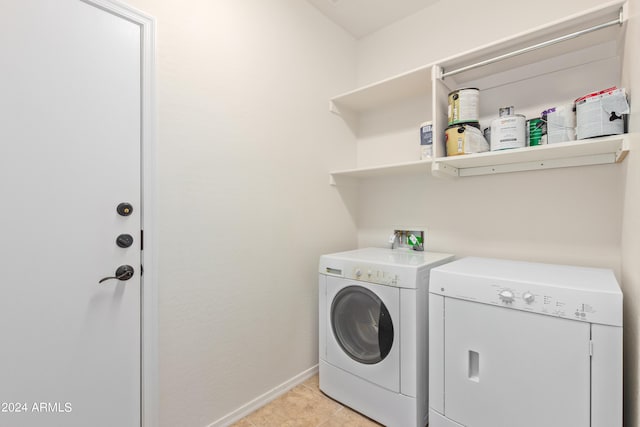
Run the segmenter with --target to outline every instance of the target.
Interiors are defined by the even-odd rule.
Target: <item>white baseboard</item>
[[[318,372],[318,365],[315,365],[272,389],[256,398],[230,413],[222,417],[207,427],[226,427],[236,422],[278,397],[282,395],[291,389],[307,380]]]

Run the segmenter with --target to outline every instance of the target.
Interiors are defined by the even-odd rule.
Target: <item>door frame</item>
[[[153,427],[159,425],[159,399],[158,328],[157,258],[156,223],[155,213],[156,203],[156,153],[155,146],[157,125],[156,120],[156,83],[155,79],[156,21],[154,17],[116,0],[77,0],[122,18],[139,26],[141,37],[141,73],[140,77],[141,87],[141,196],[142,203],[141,212],[141,226],[144,231],[144,245],[140,255],[145,274],[141,278],[141,296],[140,319],[141,341],[140,345],[141,355],[141,427]]]

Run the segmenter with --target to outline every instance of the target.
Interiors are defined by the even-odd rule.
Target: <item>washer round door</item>
[[[324,324],[324,342],[326,342],[326,362],[344,371],[345,381],[351,374],[371,383],[395,392],[400,392],[400,347],[401,335],[400,302],[400,288],[335,277],[326,277],[326,303],[321,317]]]
[[[379,363],[387,357],[392,347],[394,338],[394,327],[389,311],[381,299],[370,290],[360,286],[347,286],[339,291],[334,298],[331,307],[331,324],[333,332],[338,344],[347,355],[356,362],[369,365]]]

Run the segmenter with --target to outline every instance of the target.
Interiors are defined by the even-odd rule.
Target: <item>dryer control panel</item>
[[[432,270],[429,292],[434,294],[525,311],[572,320],[616,326],[622,326],[622,292],[609,289],[599,289],[592,285],[579,286],[567,281],[562,283],[563,271],[554,266],[555,270],[550,279],[541,275],[524,274],[519,275],[514,271],[510,278],[501,277],[500,271],[496,270],[489,274],[484,273],[472,274],[467,268],[463,271],[455,271],[455,262]],[[527,268],[532,268],[536,264],[531,263]],[[530,280],[534,276],[539,280]],[[538,264],[543,269],[545,264]],[[566,269],[565,274],[572,271]],[[601,281],[607,278],[603,275]]]
[[[541,288],[532,284],[523,288],[527,290],[520,289],[520,286],[514,286],[495,284],[491,286],[496,295],[493,301],[490,302],[510,308],[518,308],[525,311],[533,311],[545,314],[550,314],[556,316],[573,318],[576,320],[583,320],[590,321],[597,311],[594,305],[599,303],[588,296],[584,296],[580,298],[575,298],[574,296],[564,295],[556,290]]]

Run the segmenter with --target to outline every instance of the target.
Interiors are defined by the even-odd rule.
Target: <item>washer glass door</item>
[[[360,286],[348,286],[338,292],[333,300],[331,308],[331,323],[334,335],[338,343],[344,352],[355,361],[365,364],[375,364],[385,359],[392,347],[394,336],[393,324],[387,308],[378,296],[370,290]]]

